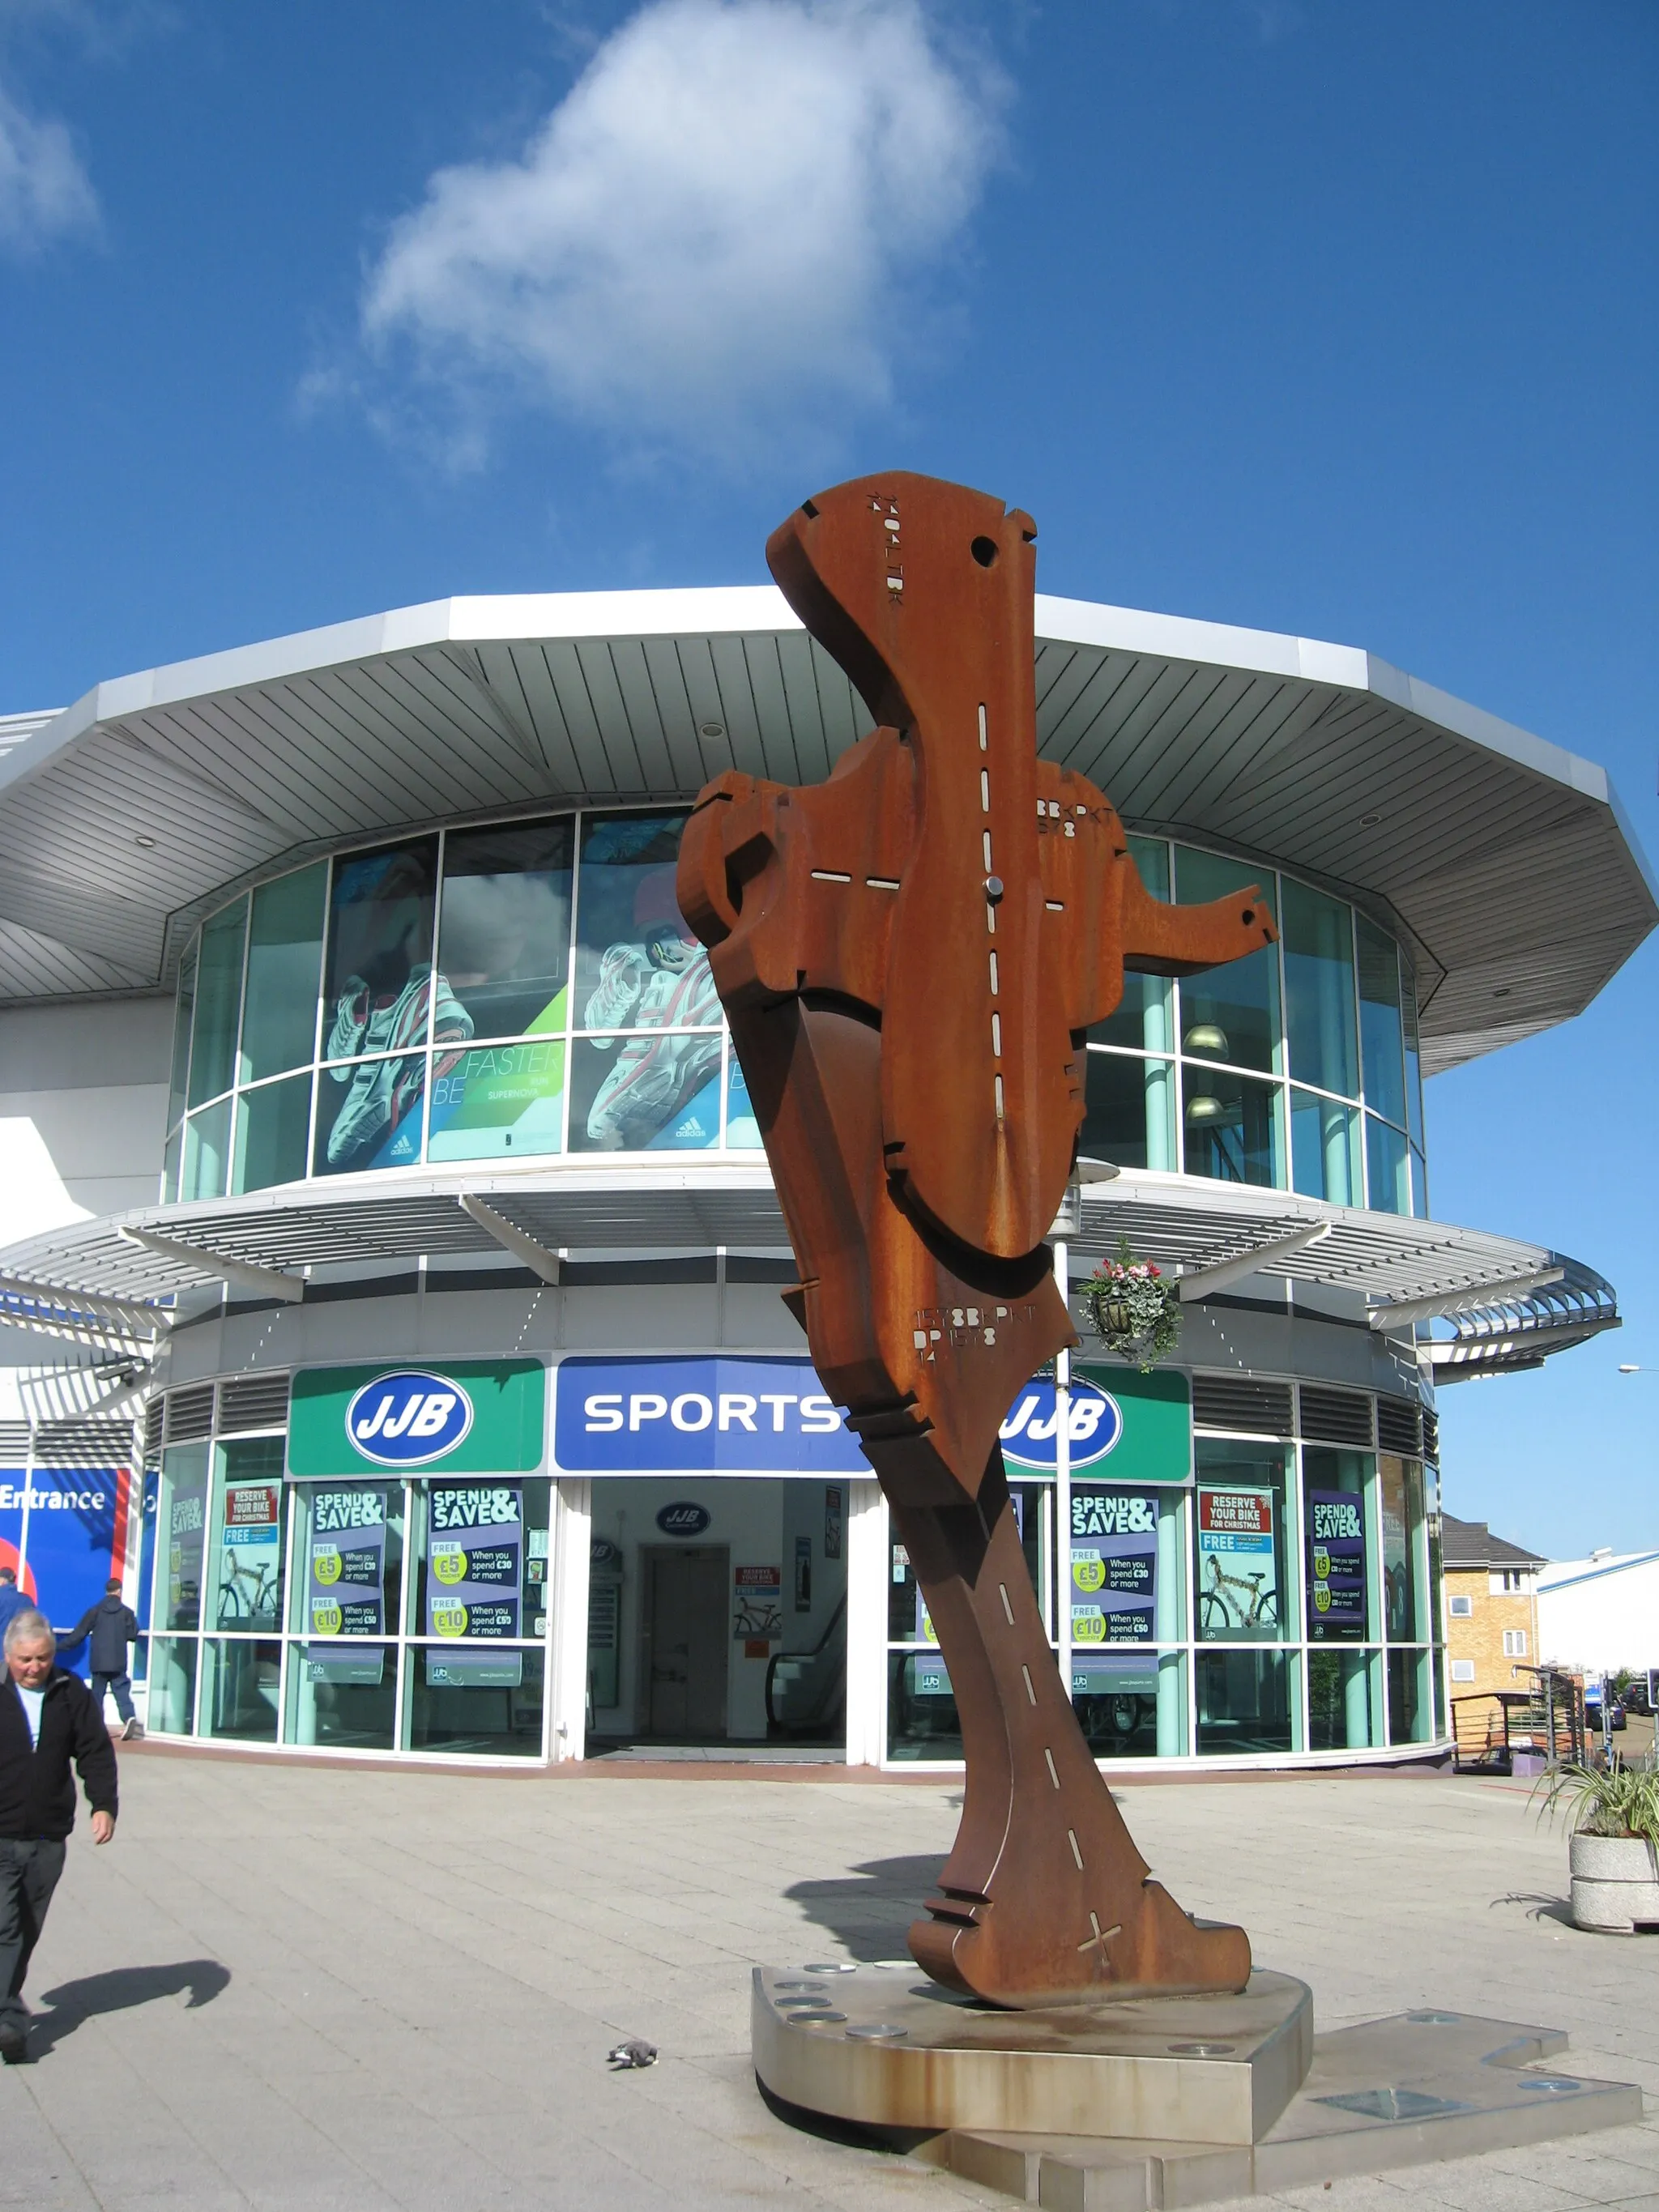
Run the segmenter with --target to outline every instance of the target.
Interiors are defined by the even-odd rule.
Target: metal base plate
[[[1106,2134],[1247,2146],[1265,2137],[1304,2081],[1313,2052],[1312,1999],[1305,1984],[1283,1975],[1257,1972],[1240,1996],[1143,1998],[1016,2012],[978,2005],[939,1988],[908,1960],[868,1966],[755,1970],[751,2007],[753,2062],[764,2087],[787,2103],[875,2129],[943,2131],[964,2129],[1072,2136]]]
[[[1318,2037],[1307,2081],[1263,2138],[1250,2145],[1225,2146],[1167,2139],[1045,2135],[963,2127],[932,2140],[916,2154],[980,2183],[1056,2212],[1130,2212],[1283,2191],[1638,2122],[1643,2116],[1641,2092],[1632,2085],[1583,2079],[1537,2063],[1565,2050],[1568,2039],[1558,2032],[1468,2015],[1427,2011],[1403,2014]]]

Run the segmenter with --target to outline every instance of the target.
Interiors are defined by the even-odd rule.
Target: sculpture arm
[[[1132,861],[1125,855],[1121,915],[1123,966],[1130,971],[1179,976],[1231,963],[1277,940],[1278,932],[1257,885],[1205,904],[1182,906],[1155,900],[1148,895]]]

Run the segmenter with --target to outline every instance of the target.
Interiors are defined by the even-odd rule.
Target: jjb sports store
[[[173,1414],[149,1475],[142,1579],[153,1734],[325,1753],[492,1761],[699,1753],[952,1767],[963,1753],[952,1686],[909,1562],[856,1442],[804,1358],[721,1352],[676,1357],[592,1353],[310,1367],[262,1383],[264,1425],[226,1413],[236,1385],[201,1386],[198,1436]],[[1028,1568],[1086,1735],[1103,1760],[1267,1764],[1421,1755],[1437,1739],[1431,1515],[1422,1461],[1304,1438],[1288,1382],[1275,1436],[1224,1432],[1199,1375],[1110,1367],[1073,1373],[1066,1468],[1057,1469],[1055,1386],[1035,1379],[1010,1407],[1002,1437]]]

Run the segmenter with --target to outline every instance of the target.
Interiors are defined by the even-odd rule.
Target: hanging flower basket
[[[1084,1293],[1092,1326],[1108,1351],[1147,1373],[1176,1347],[1181,1330],[1180,1299],[1177,1288],[1156,1266],[1134,1261],[1127,1240],[1120,1237],[1117,1257],[1097,1267]]]

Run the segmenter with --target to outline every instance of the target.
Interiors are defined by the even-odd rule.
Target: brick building
[[[1539,1665],[1538,1580],[1547,1563],[1541,1557],[1491,1533],[1486,1522],[1461,1521],[1449,1515],[1443,1516],[1443,1554],[1449,1684],[1452,1698],[1528,1686],[1527,1669]]]

